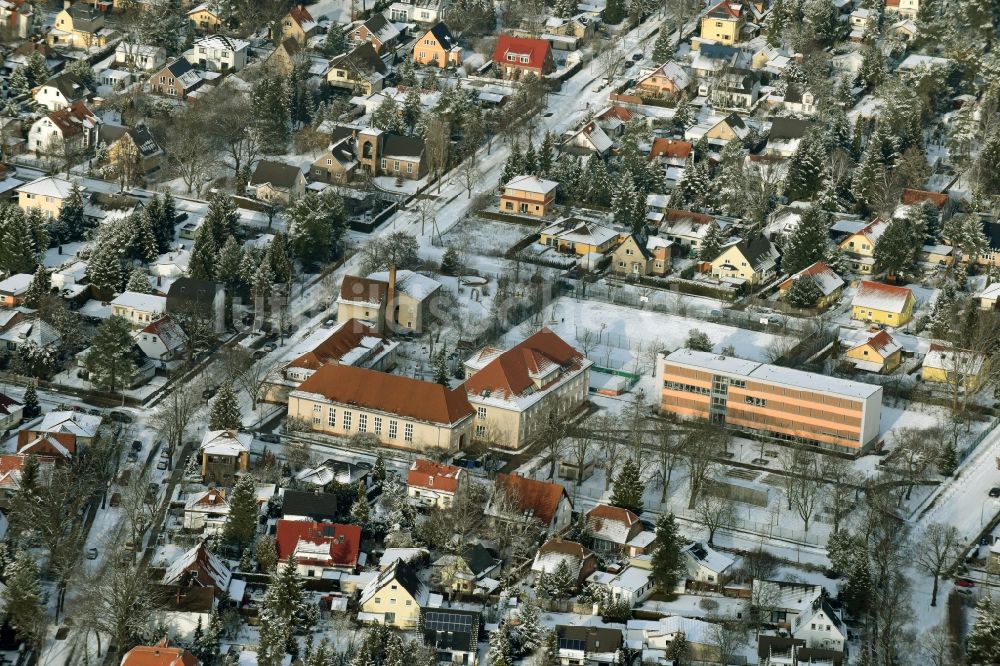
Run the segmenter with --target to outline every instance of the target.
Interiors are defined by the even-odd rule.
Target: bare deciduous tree
[[[716,458],[726,449],[730,435],[727,431],[720,428],[703,424],[698,424],[690,429],[681,439],[680,447],[687,464],[689,483],[689,496],[688,509],[694,509],[700,493],[705,483],[712,475],[716,466]]]
[[[955,526],[936,523],[929,524],[915,541],[915,557],[914,564],[933,579],[933,584],[930,605],[936,607],[940,576],[960,557],[962,546],[961,538]]]
[[[182,383],[175,386],[162,400],[152,418],[151,425],[166,440],[171,455],[183,447],[183,439],[192,422],[204,406],[202,399],[203,388],[201,384],[197,383]]]
[[[729,498],[714,494],[702,493],[696,508],[699,521],[703,523],[709,531],[708,545],[714,545],[714,537],[718,529],[729,526],[733,523],[735,517],[734,502]]]
[[[789,474],[786,478],[786,490],[790,507],[796,511],[804,523],[804,531],[808,532],[810,520],[821,504],[825,493],[825,488],[819,476],[817,453],[797,448],[792,450],[786,470]]]

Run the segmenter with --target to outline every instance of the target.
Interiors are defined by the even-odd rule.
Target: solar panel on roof
[[[457,614],[434,611],[426,611],[424,621],[425,629],[437,631],[466,632],[471,632],[473,624],[473,616],[461,614]]]
[[[559,640],[559,645],[560,649],[583,651],[585,651],[586,641],[577,639],[561,638]]]

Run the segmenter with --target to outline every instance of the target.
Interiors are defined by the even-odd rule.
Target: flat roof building
[[[681,349],[660,358],[658,372],[661,382],[660,410],[684,418],[703,420],[767,437],[815,445],[826,449],[856,454],[866,450],[879,436],[882,387],[793,369],[687,349]]]

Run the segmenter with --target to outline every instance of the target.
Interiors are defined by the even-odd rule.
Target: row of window
[[[709,395],[710,391],[708,388],[665,380],[663,383],[663,387],[667,389],[700,394],[705,395]]]
[[[341,426],[343,430],[348,431],[352,430],[354,413],[345,409],[342,413]],[[368,413],[358,413],[357,432],[368,432],[369,418]],[[326,423],[328,428],[335,428],[337,421],[337,407],[328,407]],[[373,419],[373,433],[382,436],[384,422],[383,417],[376,415]],[[388,423],[388,439],[394,439],[398,438],[398,421],[390,419]],[[321,422],[322,406],[318,404],[313,404],[313,425],[319,425]],[[413,442],[413,423],[404,423],[404,441]]]

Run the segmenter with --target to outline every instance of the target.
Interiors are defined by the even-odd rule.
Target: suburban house
[[[0,344],[4,344],[7,350],[13,352],[17,350],[23,345],[30,345],[37,349],[50,350],[57,356],[62,352],[60,346],[62,338],[58,331],[51,324],[41,319],[33,318],[31,319],[20,319],[0,333]]]
[[[891,373],[901,364],[902,354],[902,346],[885,330],[881,330],[863,342],[849,347],[844,354],[845,359],[852,363],[855,368],[862,371],[877,373]]]
[[[435,280],[409,270],[397,271],[393,265],[388,272],[373,273],[366,278],[348,275],[344,277],[338,299],[338,321],[346,321],[352,318],[371,323],[377,332],[411,331],[418,334],[422,333],[433,312],[440,294],[441,285]]]
[[[622,631],[616,628],[572,625],[556,625],[555,630],[558,643],[558,659],[563,666],[578,665],[614,664],[619,663],[621,649],[624,645]]]
[[[932,343],[922,362],[921,376],[924,381],[952,385],[960,385],[965,392],[970,394],[979,390],[987,379],[989,360],[985,354],[980,352],[954,348]]]
[[[60,461],[65,461],[75,456],[77,452],[77,437],[70,433],[41,433],[22,430],[18,434],[16,446],[16,453],[23,456],[31,455],[40,456]]]
[[[919,12],[921,0],[886,0],[885,5],[885,9],[886,13],[894,13],[905,19],[915,20]]]
[[[389,567],[385,569],[364,588],[360,596],[358,620],[362,622],[378,623],[402,629],[413,629],[417,626],[422,607],[427,604],[428,591],[425,585],[418,579],[414,570],[404,560],[395,560]]]
[[[815,95],[810,91],[794,84],[789,84],[786,89],[782,99],[781,105],[783,109],[792,113],[812,116],[816,111],[816,102]]]
[[[683,644],[685,657],[693,663],[721,663],[716,637],[716,624],[697,619],[683,617],[678,615],[668,615],[657,620],[628,620],[626,627],[630,645],[641,645],[644,658],[658,659],[658,663],[669,663],[666,656],[674,647],[675,640]]]
[[[713,353],[680,349],[659,358],[656,375],[661,379],[660,410],[678,418],[712,422],[782,440],[804,443],[857,456],[876,442],[880,431],[882,387]],[[726,386],[726,398],[713,402],[711,386]],[[793,406],[809,404],[808,415]]]
[[[82,154],[95,146],[100,121],[83,102],[75,102],[70,106],[51,112],[33,123],[28,136],[28,150],[38,155],[69,156]]]
[[[237,476],[248,469],[250,447],[253,439],[253,433],[230,430],[216,430],[206,432],[200,445],[202,476],[206,484],[218,484],[228,488],[234,485]]]
[[[203,70],[217,72],[236,72],[242,70],[246,65],[248,61],[249,41],[214,34],[204,36],[196,40],[192,48],[185,54],[185,58],[193,65]]]
[[[166,297],[130,291],[125,291],[110,302],[112,315],[123,317],[129,321],[134,328],[143,328],[163,316],[166,310]]]
[[[315,160],[310,167],[309,176],[311,180],[327,183],[346,184],[352,179],[359,163],[355,153],[355,132],[348,128],[338,127],[332,133],[328,149]]]
[[[727,0],[723,0],[705,13],[702,17],[700,23],[700,38],[725,45],[732,45],[741,40],[741,32],[745,24],[744,5]]]
[[[735,563],[734,559],[728,555],[714,549],[705,543],[697,542],[688,545],[682,550],[687,570],[687,576],[689,581],[696,584],[706,584],[718,588],[725,584]]]
[[[439,21],[422,36],[418,38],[413,47],[412,57],[414,62],[421,65],[435,66],[440,68],[457,67],[461,65],[461,48],[444,23]]]
[[[714,220],[723,232],[729,227],[728,221],[716,218],[705,214],[679,209],[663,208],[659,228],[659,235],[673,242],[675,250],[687,250],[687,252],[694,252],[700,248],[710,224]]]
[[[613,272],[621,276],[642,277],[652,276],[663,277],[669,272],[670,265],[672,241],[666,240],[658,236],[651,235],[644,237],[638,234],[629,234],[614,250],[612,254],[611,268]]]
[[[547,534],[557,534],[570,525],[572,511],[572,503],[564,486],[558,483],[537,480],[515,474],[500,473],[496,477],[494,493],[486,509],[486,514],[500,521],[537,521]]]
[[[569,154],[586,156],[595,155],[605,159],[610,153],[615,144],[596,121],[590,121],[575,130],[571,130],[565,133],[560,145],[560,151]]]
[[[716,74],[746,65],[746,52],[733,46],[716,43],[700,43],[691,63],[691,72],[699,79],[712,79]]]
[[[658,67],[640,79],[636,84],[637,91],[659,97],[682,94],[687,89],[691,81],[688,72],[674,61],[670,61]]]
[[[122,66],[129,70],[149,71],[160,68],[166,64],[166,48],[123,40],[116,46],[113,64],[117,66]]]
[[[432,580],[443,589],[463,594],[480,595],[492,593],[499,585],[499,581],[491,578],[491,574],[498,573],[502,562],[495,554],[480,544],[466,544],[458,554],[445,554],[432,564]]]
[[[106,27],[104,13],[99,11],[95,5],[88,2],[66,3],[64,7],[56,16],[52,27],[46,37],[47,44],[54,47],[86,50],[103,47],[118,36],[118,32]]]
[[[361,536],[361,528],[356,525],[347,525],[324,522],[278,519],[275,534],[279,561],[294,560],[299,576],[310,578],[324,578],[332,572],[354,573],[359,565]]]
[[[143,174],[148,174],[160,167],[165,153],[158,144],[147,127],[142,124],[129,128],[101,123],[98,133],[98,143],[107,146],[109,163],[114,164],[120,159],[130,159],[133,155],[138,157],[138,173]]]
[[[993,282],[985,287],[975,295],[981,309],[997,309],[1000,301],[1000,282]],[[0,295],[0,304],[2,304],[2,295]]]
[[[464,471],[459,467],[436,462],[422,458],[416,458],[412,464],[407,475],[407,495],[416,505],[446,508],[451,506],[459,489],[466,479]]]
[[[189,61],[184,58],[177,58],[153,74],[148,81],[148,85],[150,93],[186,100],[189,94],[202,85],[203,79],[193,68]]]
[[[0,4],[0,25],[4,26],[8,36],[24,40],[32,34],[35,20],[34,6],[26,0],[3,0]]]
[[[564,563],[568,568],[575,583],[574,587],[579,587],[597,570],[597,558],[594,552],[578,543],[560,538],[550,538],[536,552],[531,568],[536,580],[543,574],[553,574],[560,565]]]
[[[763,151],[764,155],[788,158],[795,154],[805,136],[814,129],[815,125],[814,121],[791,118],[773,118],[768,132],[767,143]]]
[[[846,254],[852,269],[859,273],[872,273],[874,269],[874,249],[877,242],[888,226],[888,222],[880,218],[876,218],[857,232],[850,234],[840,241],[839,246]]]
[[[7,431],[21,423],[23,414],[24,405],[4,393],[0,393],[0,431]]]
[[[755,106],[759,98],[760,85],[755,76],[751,71],[743,69],[733,69],[716,76],[712,82],[703,82],[699,87],[699,95],[707,94],[711,103],[716,110],[730,110],[749,111]]]
[[[487,346],[464,362],[466,381],[464,387],[470,405],[476,410],[474,439],[504,450],[520,450],[540,434],[551,419],[563,419],[572,415],[587,401],[591,361],[548,328],[544,328],[519,344],[505,351]]]
[[[795,274],[779,284],[778,289],[782,297],[787,296],[788,290],[792,287],[796,280],[803,279],[811,279],[820,290],[821,296],[814,306],[819,309],[825,309],[838,301],[843,293],[845,282],[825,262],[818,261]]]
[[[205,543],[200,543],[185,552],[172,561],[166,570],[162,580],[163,584],[181,587],[196,587],[213,588],[216,596],[221,596],[227,593],[233,580],[231,572],[223,561],[206,547]]]
[[[302,46],[293,38],[287,38],[278,43],[273,51],[267,58],[265,62],[270,67],[283,76],[290,76],[296,64],[304,62],[309,58],[308,54]]]
[[[37,208],[51,217],[58,217],[63,201],[69,197],[73,185],[71,181],[53,176],[41,177],[22,186],[17,189],[18,197],[18,206],[26,212],[31,208]]]
[[[587,525],[592,535],[594,550],[600,552],[624,552],[628,543],[643,531],[643,526],[636,514],[626,509],[602,504],[598,504],[586,514]]]
[[[559,183],[554,181],[543,179],[533,175],[521,175],[510,179],[505,185],[500,200],[499,208],[500,212],[514,213],[542,217],[549,213],[554,205],[556,193]]]
[[[686,169],[693,163],[694,153],[694,145],[690,142],[671,138],[655,137],[650,148],[648,159],[664,166],[667,184],[680,182]]]
[[[16,454],[5,454],[0,456],[0,508],[5,510],[9,508],[10,501],[21,488],[21,483],[23,467],[28,456]],[[49,479],[56,460],[50,457],[36,456],[36,460],[39,464],[39,476],[44,482]]]
[[[422,25],[428,25],[433,24],[441,20],[444,12],[451,4],[449,0],[398,0],[389,5],[388,16],[391,21],[398,23],[416,23]]]
[[[326,76],[327,82],[333,86],[350,89],[357,94],[369,95],[382,89],[385,76],[388,70],[385,64],[379,56],[372,44],[365,42],[348,52],[335,57],[330,61]]]
[[[382,55],[386,51],[391,51],[399,41],[400,31],[380,13],[376,13],[362,25],[356,27],[349,35],[350,42],[354,45],[365,43],[370,43],[378,54]]]
[[[419,180],[427,174],[427,166],[425,156],[425,144],[422,138],[404,136],[383,132],[376,128],[369,127],[358,132],[356,140],[356,155],[362,168],[370,174],[377,176],[389,176],[411,180]]]
[[[223,21],[219,13],[213,10],[209,3],[201,3],[187,12],[187,17],[190,24],[197,32],[206,33],[216,33],[223,25]]]
[[[0,307],[7,308],[15,308],[22,304],[24,298],[28,291],[33,280],[33,275],[24,273],[18,273],[10,276],[0,281]]]
[[[717,257],[711,261],[711,276],[757,285],[776,275],[778,252],[768,239],[761,235],[749,240],[741,239],[735,243],[725,246]]]
[[[704,138],[712,145],[722,147],[732,140],[741,140],[750,134],[750,129],[746,124],[741,116],[735,113],[731,113],[721,118],[715,116],[708,119],[705,123],[696,125],[686,130],[684,138],[689,141],[696,142]]]
[[[249,187],[254,189],[257,198],[267,202],[281,206],[288,206],[295,198],[304,195],[306,186],[305,176],[299,167],[280,162],[262,159],[258,161],[255,169],[249,181]]]
[[[439,384],[345,365],[323,366],[289,395],[288,416],[310,426],[313,431],[343,437],[361,433],[372,433],[383,445],[411,450],[423,451],[429,448],[451,451],[461,450],[468,445],[474,412],[467,399],[464,388],[449,389]]]
[[[94,96],[94,92],[84,80],[73,74],[64,72],[49,79],[34,91],[35,102],[51,111],[56,111],[68,108],[74,104],[88,102]]]
[[[164,315],[145,326],[134,334],[137,345],[147,358],[155,362],[158,367],[165,368],[170,363],[181,359],[186,349],[187,337],[177,320],[168,315]]]
[[[903,326],[911,320],[915,303],[915,297],[909,288],[884,284],[872,281],[861,280],[852,302],[852,319],[895,327]]]
[[[477,611],[448,607],[435,606],[421,609],[417,628],[423,639],[424,644],[434,648],[441,662],[456,664],[466,664],[474,666],[478,663],[479,641],[482,623],[481,614]]]
[[[185,530],[205,533],[210,535],[221,534],[229,515],[229,505],[224,490],[210,487],[203,491],[192,494],[185,502],[183,524]]]
[[[761,633],[757,640],[758,666],[793,666],[819,664],[828,664],[832,666],[844,666],[847,662],[847,655],[842,651],[827,650],[807,647],[805,640],[798,639],[785,635],[773,635]]]
[[[549,40],[518,37],[502,34],[498,36],[492,60],[504,79],[519,79],[530,72],[540,78],[555,71],[555,65]]]
[[[301,3],[291,8],[290,10],[281,21],[281,32],[280,41],[290,38],[294,39],[301,45],[305,46],[307,41],[319,32],[319,26],[308,11]]]
[[[282,503],[281,507],[282,517],[289,520],[310,521],[319,523],[328,522],[334,522],[339,518],[337,494],[306,491],[300,491],[285,489],[282,495]]]
[[[164,637],[156,646],[138,646],[131,649],[123,656],[120,666],[199,666],[200,663],[196,657],[187,650],[183,648],[169,646],[168,638]]]
[[[839,613],[833,610],[826,598],[825,591],[821,585],[764,580],[754,580],[752,584],[751,599],[762,599],[770,613],[769,622],[790,633],[792,637],[805,641],[807,647],[843,652],[847,637],[845,627]]]
[[[573,217],[563,218],[540,230],[538,243],[544,246],[554,248],[557,252],[572,254],[582,257],[592,254],[602,255],[613,249],[617,244],[621,237],[618,231],[595,222]]]
[[[85,446],[92,444],[97,435],[102,421],[101,417],[73,411],[55,411],[44,414],[41,422],[28,429],[20,431],[30,440],[49,434],[65,434],[74,436],[78,445]]]

